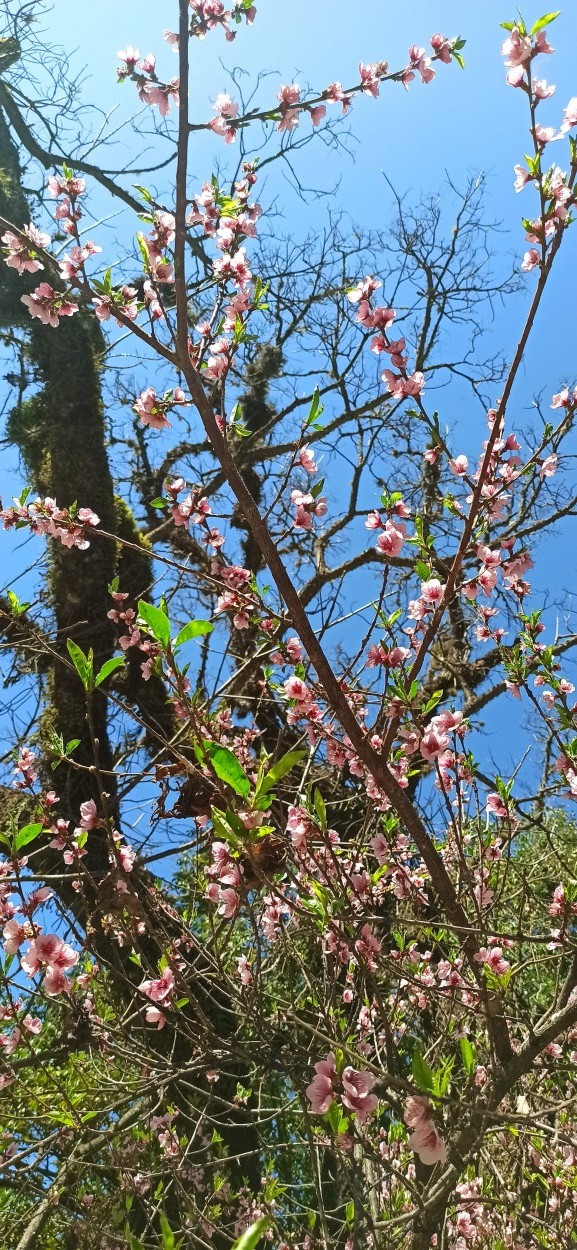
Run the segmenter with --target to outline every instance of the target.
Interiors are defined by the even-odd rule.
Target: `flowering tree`
[[[7,427],[31,482],[0,515],[46,553],[44,603],[24,604],[10,588],[0,603],[10,689],[21,688],[2,800],[1,898],[5,957],[1,978],[2,1234],[10,1247],[255,1247],[429,1247],[530,1250],[570,1243],[575,1222],[575,1124],[571,1078],[577,1035],[575,841],[566,802],[577,794],[574,688],[560,664],[576,641],[570,632],[549,641],[528,581],[531,538],[572,512],[573,494],[556,470],[577,411],[577,390],[563,386],[525,432],[514,426],[515,387],[542,303],[572,222],[577,164],[575,99],[543,126],[542,105],[555,91],[539,74],[555,15],[505,25],[506,80],[529,115],[530,153],[516,168],[516,187],[538,201],[523,223],[526,314],[510,361],[481,354],[478,338],[486,307],[519,286],[519,274],[494,277],[479,182],[458,197],[451,231],[434,201],[414,209],[401,200],[390,233],[353,240],[338,221],[313,245],[266,236],[257,193],[260,165],[281,156],[298,167],[299,144],[332,139],[357,96],[425,89],[462,57],[463,41],[436,33],[395,69],[380,61],[313,93],[287,83],[260,104],[216,94],[212,120],[198,119],[189,74],[190,49],[203,39],[248,37],[257,12],[250,1],[180,0],[164,57],[121,50],[118,80],[160,119],[159,144],[175,145],[175,177],[159,146],[153,185],[126,189],[118,175],[69,152],[70,92],[58,90],[33,108],[21,89],[21,56],[35,51],[26,7],[17,9],[0,50],[2,280],[0,313],[17,395]],[[528,795],[496,772],[476,732],[479,713],[501,698],[530,706],[542,750]],[[119,198],[144,227],[114,254],[84,230],[91,193]],[[427,399],[439,373],[481,418],[476,464]],[[192,174],[190,151],[206,131],[240,155],[230,177]],[[24,187],[23,164],[51,171],[35,224]],[[132,422],[107,442],[104,402],[129,405]],[[173,50],[179,62],[173,77],[159,70]],[[178,863],[172,875],[154,876],[171,855]]]

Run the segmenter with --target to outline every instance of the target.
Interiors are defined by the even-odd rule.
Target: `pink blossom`
[[[313,125],[315,127],[319,125],[326,115],[326,107],[322,105],[309,107],[308,111]]]
[[[540,466],[539,474],[541,479],[554,476],[557,470],[558,464],[558,456],[554,453],[543,460]]]
[[[5,258],[6,265],[15,269],[20,274],[27,272],[33,273],[45,267],[38,258],[36,249],[44,249],[50,244],[50,236],[38,230],[31,224],[24,228],[22,233],[26,238],[21,238],[8,230],[2,237],[2,241],[5,245],[8,253]]]
[[[326,1059],[317,1062],[314,1066],[315,1076],[306,1089],[306,1095],[309,1100],[311,1114],[318,1115],[324,1115],[334,1100],[334,1086],[336,1079],[336,1065],[334,1053],[329,1052]]]
[[[451,46],[449,40],[437,32],[431,36],[430,43],[437,58],[442,62],[446,64],[450,63],[452,59]]]
[[[317,464],[315,463],[314,456],[309,447],[305,444],[300,448],[298,455],[298,464],[308,473],[312,475],[317,472]]]
[[[511,68],[506,75],[506,81],[508,85],[514,88],[521,88],[525,82],[525,69],[524,65],[520,64]]]
[[[134,69],[140,58],[140,52],[131,45],[127,45],[126,49],[117,52],[118,59],[124,61],[127,67],[131,71]]]
[[[544,99],[549,98],[554,94],[556,89],[554,85],[549,85],[544,79],[532,81],[532,90],[536,101],[540,101]]]
[[[374,98],[378,97],[380,79],[386,75],[388,68],[387,62],[379,62],[366,65],[359,63],[359,72],[361,88],[364,93],[370,95]]]
[[[465,476],[468,470],[468,459],[466,455],[461,454],[449,461],[449,466],[454,474],[458,476]]]
[[[85,830],[90,830],[98,827],[100,823],[98,815],[95,801],[91,799],[84,802],[80,805],[80,812],[81,818],[80,823],[80,827]]]
[[[549,44],[545,30],[540,30],[536,36],[534,46],[534,54],[552,54],[554,50],[550,44]]]
[[[236,914],[240,905],[240,899],[234,888],[219,888],[219,902],[218,913],[226,919],[232,919]]]
[[[153,387],[147,387],[134,402],[133,409],[139,417],[143,425],[156,429],[170,428],[170,423],[167,419],[162,402],[158,400],[157,394]]]
[[[292,637],[287,640],[286,647],[287,656],[293,664],[301,663],[303,658],[303,650],[302,645],[297,637]]]
[[[284,684],[284,689],[287,696],[292,699],[302,702],[308,701],[311,695],[310,690],[302,680],[296,676],[292,676],[287,679]]]
[[[525,252],[521,266],[522,271],[528,272],[540,265],[541,257],[537,249],[531,248]]]
[[[365,963],[369,970],[373,972],[377,970],[377,963],[375,957],[379,955],[381,950],[381,943],[374,933],[369,925],[365,924],[361,930],[360,936],[355,943],[355,949],[357,953]]]
[[[162,117],[167,116],[170,111],[171,103],[178,104],[179,83],[178,79],[174,79],[171,83],[164,85],[145,81],[139,89],[139,95],[141,100],[145,103],[151,106],[157,106]]]
[[[42,1029],[42,1021],[37,1017],[33,1017],[27,1014],[22,1021],[24,1028],[30,1033],[34,1035],[39,1035]]]
[[[121,845],[118,849],[118,854],[123,870],[128,873],[132,871],[136,855],[136,853],[133,848],[127,845]]]
[[[511,67],[527,64],[531,60],[532,51],[531,40],[525,36],[521,36],[517,27],[514,27],[508,36],[504,41],[502,47],[502,55],[506,58],[505,65]]]
[[[225,93],[219,93],[213,105],[213,109],[219,116],[209,123],[210,128],[215,133],[224,138],[226,143],[231,143],[235,141],[236,137],[236,128],[230,125],[230,121],[236,119],[238,115],[238,104],[232,101],[231,97]]]
[[[253,975],[246,956],[241,956],[237,961],[237,970],[243,985],[250,985],[253,980]]]
[[[42,282],[31,295],[25,295],[21,297],[21,302],[25,303],[29,310],[31,317],[39,319],[42,324],[57,328],[60,317],[71,316],[78,311],[78,307],[66,299],[61,293],[57,292],[47,283]]]
[[[493,792],[487,795],[486,805],[487,811],[500,818],[506,818],[508,815],[508,810],[503,801],[498,793]]]
[[[501,946],[495,946],[489,949],[485,948],[481,948],[475,954],[475,960],[485,965],[494,973],[499,976],[505,975],[509,970],[511,966],[509,962],[504,958]]]
[[[165,1001],[172,993],[175,984],[174,975],[171,969],[167,966],[159,979],[144,980],[140,985],[139,989],[154,1002],[161,1003]]]
[[[514,186],[515,191],[518,192],[523,189],[532,178],[525,166],[518,164],[514,166],[514,171],[516,175]]]
[[[296,505],[295,519],[293,523],[295,528],[300,528],[306,530],[312,530],[313,517],[321,517],[325,515],[327,511],[327,501],[325,497],[316,498],[311,494],[305,494],[299,490],[293,490],[291,493],[291,502]]]
[[[425,385],[425,379],[423,374],[419,372],[403,377],[387,369],[383,371],[382,380],[387,382],[388,389],[394,398],[400,398],[415,397],[421,394]]]
[[[435,1126],[432,1117],[432,1110],[428,1098],[420,1095],[408,1097],[403,1118],[407,1127],[413,1130],[409,1138],[409,1145],[425,1165],[431,1166],[438,1162],[445,1163],[447,1155],[445,1143]]]
[[[70,988],[68,980],[63,970],[56,968],[49,967],[43,979],[42,986],[46,994],[50,997],[54,997],[60,994],[69,992]]]
[[[147,1023],[155,1025],[158,1030],[162,1029],[166,1022],[166,1017],[160,1009],[151,1004],[146,1007],[145,1014],[145,1018]]]
[[[563,119],[560,129],[562,133],[565,133],[577,125],[577,96],[570,99],[568,104],[564,110]]]
[[[558,393],[553,395],[550,407],[553,409],[562,408],[560,407],[567,408],[575,401],[571,399],[568,387],[566,387]]]
[[[351,98],[345,94],[344,90],[340,82],[336,81],[328,85],[323,94],[324,97],[327,101],[336,103],[340,102],[342,106],[342,112],[346,113],[351,105]]]
[[[79,956],[71,947],[55,934],[42,934],[31,942],[28,950],[21,960],[22,967],[30,975],[34,975],[44,965],[63,970],[69,969],[77,963]]]
[[[428,730],[423,736],[420,741],[419,746],[420,753],[425,760],[432,761],[439,757],[446,749],[450,740],[447,735],[436,733],[432,730]]]
[[[20,947],[29,935],[28,927],[21,924],[15,919],[10,919],[3,928],[4,946],[5,955],[13,955],[18,953]]]
[[[375,1109],[378,1103],[378,1098],[371,1092],[376,1077],[367,1071],[355,1071],[352,1067],[348,1066],[343,1069],[342,1078],[343,1092],[342,1099],[343,1105],[354,1114],[356,1119],[360,1124],[364,1124]]]
[[[421,584],[421,598],[425,604],[432,606],[438,605],[442,600],[446,587],[437,578],[433,578]]]
[[[387,520],[383,528],[377,537],[376,548],[379,552],[389,558],[398,556],[402,548],[405,538],[405,529],[404,525],[395,526],[391,520]]]

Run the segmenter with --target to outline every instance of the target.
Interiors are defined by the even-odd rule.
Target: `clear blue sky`
[[[394,69],[404,63],[409,43],[427,44],[433,31],[466,37],[466,69],[440,66],[436,81],[426,88],[416,81],[407,94],[398,85],[383,88],[380,100],[361,99],[355,103],[349,122],[355,142],[352,157],[333,155],[316,143],[303,152],[298,171],[314,185],[330,187],[339,175],[338,205],[364,227],[386,225],[391,200],[382,173],[386,173],[400,193],[427,194],[441,188],[446,170],[459,186],[471,172],[485,171],[489,178],[489,216],[497,219],[504,232],[495,235],[495,256],[521,255],[524,248],[521,214],[537,215],[530,190],[518,197],[513,190],[513,167],[528,149],[526,108],[520,94],[505,86],[500,47],[504,35],[498,23],[515,15],[494,0],[414,0],[406,6],[373,0],[354,5],[348,0],[256,0],[258,17],[250,32],[243,28],[231,46],[218,31],[193,46],[191,114],[200,120],[208,119],[216,92],[231,87],[226,71],[240,65],[253,79],[259,71],[277,71],[261,84],[258,98],[263,104],[274,99],[279,82],[297,81],[303,86],[322,87],[335,78],[348,85],[356,80],[358,62],[386,59]],[[131,83],[119,89],[115,81],[116,51],[129,43],[158,55],[159,73],[176,74],[177,60],[162,39],[162,28],[176,28],[176,5],[165,0],[97,0],[56,0],[54,11],[43,20],[47,41],[61,44],[73,54],[73,67],[88,66],[85,99],[98,101],[103,110],[118,109],[118,119],[129,112],[135,99]],[[576,239],[570,241],[530,352],[528,365],[513,400],[522,414],[536,391],[552,394],[575,370],[574,328]],[[541,121],[558,126],[566,100],[577,93],[577,4],[569,0],[550,32],[557,56],[540,58],[539,74],[557,85],[557,94],[541,106]],[[575,579],[574,537],[567,527],[554,547],[550,539],[533,583],[553,596],[570,588]],[[299,203],[274,171],[260,200],[276,198],[277,209],[286,198],[285,218],[295,233],[323,227],[328,205],[324,198]],[[513,349],[527,303],[523,296],[511,301],[494,326],[495,345],[507,353]],[[194,154],[200,180],[210,175],[213,156],[225,153],[202,135]],[[12,457],[6,457],[0,472],[0,490],[6,499],[24,484]],[[529,23],[541,14],[535,8],[524,14]],[[3,553],[8,551],[7,535],[2,539]],[[511,707],[512,726],[519,707]]]

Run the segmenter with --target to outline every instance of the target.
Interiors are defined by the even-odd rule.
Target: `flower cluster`
[[[358,1071],[347,1064],[339,1075],[334,1053],[330,1052],[325,1059],[318,1061],[314,1066],[315,1076],[305,1091],[310,1104],[311,1115],[324,1115],[338,1095],[344,1108],[351,1113],[359,1124],[365,1124],[378,1105],[378,1098],[371,1092],[375,1083],[375,1077],[368,1071]]]
[[[433,1120],[432,1109],[428,1098],[418,1095],[409,1097],[406,1104],[403,1118],[408,1128],[412,1130],[409,1139],[409,1144],[411,1148],[425,1165],[432,1166],[439,1162],[444,1163],[447,1157],[446,1146]]]
[[[75,547],[85,551],[90,545],[85,532],[99,525],[99,517],[88,507],[77,508],[73,506],[68,509],[59,508],[52,498],[39,499],[27,504],[25,495],[18,499],[14,499],[12,507],[0,509],[0,518],[3,523],[4,529],[28,527],[33,534],[45,535],[56,540],[66,547]]]
[[[395,310],[385,306],[374,308],[372,304],[372,297],[382,284],[368,275],[347,293],[349,301],[358,306],[356,319],[364,329],[379,331],[371,340],[371,350],[377,354],[384,352],[390,355],[392,365],[401,372],[397,373],[390,369],[385,369],[382,374],[382,378],[393,398],[400,399],[419,396],[424,389],[425,381],[423,374],[418,371],[409,375],[406,370],[407,358],[405,354],[406,342],[404,336],[394,341],[390,338],[387,332],[396,315]]]
[[[141,58],[139,51],[130,45],[116,54],[123,64],[117,71],[118,81],[122,83],[127,79],[134,81],[137,87],[139,99],[145,104],[158,107],[161,116],[166,117],[170,111],[171,104],[178,104],[179,80],[175,78],[168,83],[161,82],[156,73],[156,58],[152,52]]]
[[[39,253],[45,250],[50,244],[50,236],[38,230],[33,224],[24,227],[21,234],[17,236],[11,231],[7,231],[2,237],[2,241],[5,246],[5,263],[10,267],[15,269],[20,275],[26,272],[32,273],[44,269],[44,265],[39,258]]]

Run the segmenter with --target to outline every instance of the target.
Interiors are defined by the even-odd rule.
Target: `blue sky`
[[[261,83],[257,99],[264,104],[274,99],[279,82],[298,81],[302,87],[323,87],[334,78],[351,85],[357,78],[357,63],[386,59],[393,69],[404,64],[409,43],[427,44],[433,31],[465,37],[466,70],[441,65],[436,80],[426,88],[416,81],[407,94],[398,86],[384,86],[379,100],[356,100],[349,122],[352,155],[330,152],[316,142],[302,152],[298,172],[311,185],[329,190],[339,178],[338,205],[363,227],[384,227],[390,214],[391,200],[383,174],[388,176],[399,193],[410,192],[415,197],[440,190],[447,173],[460,186],[472,172],[488,174],[488,213],[502,228],[494,237],[497,266],[525,250],[520,215],[537,215],[530,189],[518,197],[513,190],[513,167],[528,149],[526,104],[519,93],[505,86],[499,22],[515,15],[493,0],[473,4],[462,0],[415,0],[405,7],[376,0],[353,6],[349,0],[257,0],[258,18],[250,31],[243,28],[231,46],[218,31],[193,47],[191,114],[199,120],[208,119],[216,92],[231,88],[227,72],[241,65],[248,81],[262,71],[272,71]],[[47,41],[64,45],[76,70],[88,66],[83,94],[119,119],[130,114],[135,98],[131,84],[115,85],[116,51],[129,43],[158,55],[159,73],[176,74],[178,62],[162,39],[162,28],[176,28],[175,5],[164,0],[101,0],[97,3],[59,0],[43,20]],[[571,380],[574,357],[574,280],[577,239],[570,239],[514,397],[510,420],[514,427],[516,407],[524,416],[536,391],[552,394],[564,380]],[[567,3],[550,34],[558,55],[540,58],[539,74],[557,85],[557,94],[541,106],[543,123],[559,125],[563,106],[577,91],[574,50],[577,45],[577,6]],[[297,199],[274,167],[258,198],[273,201],[294,233],[323,228],[330,200],[313,196],[305,203]],[[575,574],[573,533],[566,526],[554,543],[549,539],[533,584],[553,598],[571,589]],[[510,301],[493,328],[494,343],[507,354],[512,352],[528,302],[524,294]],[[223,146],[202,135],[193,154],[200,181],[210,175],[214,155],[224,157]],[[7,455],[0,470],[0,490],[6,500],[24,485],[13,455]],[[477,442],[478,417],[472,441],[466,413],[447,413],[448,424],[459,419],[467,451]],[[500,728],[516,725],[518,704],[504,709]],[[8,570],[7,584],[22,560],[15,557]],[[524,11],[529,23],[541,14],[539,10]],[[13,547],[7,536],[2,537],[4,554]],[[527,278],[527,298],[535,279]]]

